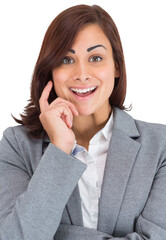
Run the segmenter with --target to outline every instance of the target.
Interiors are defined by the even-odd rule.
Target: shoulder
[[[35,141],[37,141],[40,139],[31,138],[28,136],[29,130],[28,128],[22,125],[17,125],[19,126],[9,127],[3,132],[3,137],[5,137],[10,141],[18,140],[16,141],[21,142],[31,142],[31,141],[35,143]]]
[[[31,138],[28,136],[29,129],[22,125],[17,125],[19,126],[9,127],[3,132],[3,136],[1,141],[1,145],[5,144],[8,145],[12,146],[17,152],[19,152],[23,149],[34,149],[39,146],[42,145],[43,141],[43,139],[39,139]]]
[[[0,142],[0,162],[3,158],[3,163],[4,165],[7,161],[9,165],[16,166],[23,169],[28,172],[30,176],[32,175],[36,168],[44,152],[44,144],[43,139],[28,138],[28,134],[29,130],[24,126],[22,125],[18,125],[20,126],[10,127],[8,128],[4,131],[3,136]],[[47,146],[49,145],[45,145],[45,149]]]
[[[132,137],[143,143],[148,144],[149,142],[149,146],[154,144],[157,143],[165,147],[166,149],[166,125],[157,123],[153,123],[140,120],[138,120],[132,117],[130,113],[123,110],[121,110],[115,107],[114,112],[114,128],[119,130],[131,137]]]
[[[16,138],[20,138],[21,136],[21,139],[28,139],[28,130],[25,126],[21,125],[17,125],[19,126],[9,127],[4,131],[3,135],[10,139]]]
[[[136,139],[142,144],[142,148],[143,146],[151,152],[155,152],[154,151],[159,153],[162,154],[164,153],[164,157],[166,154],[166,125],[157,123],[153,123],[139,120],[134,119],[136,126],[140,135],[139,139]]]
[[[153,123],[140,120],[133,118],[130,113],[125,111],[118,108],[114,108],[114,128],[118,129],[132,137],[141,135],[154,136],[159,136],[165,138],[166,138],[166,125],[157,123]]]
[[[136,128],[140,134],[155,135],[155,136],[166,137],[166,125],[158,123],[156,123],[148,122],[137,119],[134,118],[130,113],[120,109],[116,108],[114,109],[115,117],[115,123],[117,128],[121,128],[122,131],[129,133],[134,131],[132,130]]]
[[[138,130],[142,136],[142,134],[144,135],[148,135],[150,137],[154,137],[154,138],[158,137],[158,138],[162,139],[162,138],[166,140],[166,125],[157,123],[146,122],[144,121],[134,119],[136,125]]]

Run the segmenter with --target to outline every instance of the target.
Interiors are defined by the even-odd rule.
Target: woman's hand
[[[48,102],[48,98],[51,90],[53,86],[53,84],[50,80],[44,89],[40,98],[39,102],[41,113],[39,117],[42,124],[49,137],[52,144],[53,144],[65,152],[69,154],[70,154],[71,151],[74,144],[75,139],[75,135],[71,129],[73,120],[73,115],[78,117],[78,112],[75,107],[72,103],[68,101],[58,97],[50,104]]]

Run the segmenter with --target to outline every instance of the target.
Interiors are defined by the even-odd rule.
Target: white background
[[[19,117],[19,113],[23,112],[24,106],[26,105],[30,95],[30,86],[31,78],[45,32],[53,19],[63,10],[71,6],[79,4],[86,4],[90,5],[95,4],[99,5],[105,9],[113,18],[119,30],[125,55],[128,81],[127,97],[124,105],[129,106],[132,102],[133,108],[130,113],[134,118],[146,121],[166,124],[166,110],[165,106],[166,98],[166,11],[165,0],[98,0],[94,1],[90,0],[78,1],[80,0],[73,0],[67,1],[63,0],[57,1],[47,0],[31,0],[27,1],[17,0],[8,0],[0,2],[0,98],[0,139],[6,127],[17,125],[11,116]]]

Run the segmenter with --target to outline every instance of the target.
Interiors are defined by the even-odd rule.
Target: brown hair
[[[50,79],[52,81],[52,70],[60,65],[63,59],[72,45],[76,36],[76,35],[83,25],[90,23],[95,23],[99,25],[102,29],[108,38],[111,44],[113,50],[113,54],[114,60],[119,70],[120,77],[115,79],[115,84],[114,89],[111,95],[109,100],[112,107],[117,107],[121,109],[125,109],[123,104],[125,99],[126,93],[126,74],[124,58],[123,51],[119,34],[116,26],[109,14],[104,10],[100,7],[96,5],[90,6],[81,4],[71,7],[60,13],[52,22],[48,28],[45,35],[39,55],[37,60],[32,79],[31,86],[31,97],[28,104],[25,108],[23,114],[20,114],[22,121],[15,118],[16,122],[25,125],[29,130],[29,137],[41,138],[45,137],[46,133],[39,119],[40,111],[39,103],[39,99],[44,88]],[[57,96],[53,88],[48,99],[50,104]]]

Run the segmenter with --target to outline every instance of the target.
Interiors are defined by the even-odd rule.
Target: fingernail
[[[76,109],[75,111],[78,116],[79,114],[77,110]]]

